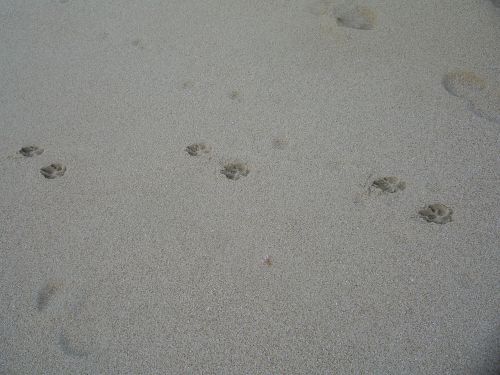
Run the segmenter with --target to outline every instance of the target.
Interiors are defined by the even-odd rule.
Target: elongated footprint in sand
[[[86,317],[82,320],[80,314],[70,314],[71,318],[66,322],[60,330],[57,343],[61,350],[68,356],[83,358],[88,356],[95,347],[95,337],[96,336],[83,331],[90,331],[87,327],[79,331],[80,326],[85,323]],[[63,283],[59,281],[49,281],[39,290],[36,303],[38,311],[42,312],[47,309],[52,300],[54,299],[63,286]]]
[[[462,71],[455,71],[448,73],[443,77],[442,82],[443,86],[449,94],[453,95],[466,101],[469,109],[477,115],[490,121],[495,122],[500,124],[500,85],[473,72],[464,70]]]
[[[42,311],[46,309],[51,299],[53,299],[56,294],[62,287],[62,282],[53,281],[49,281],[39,290],[37,298],[37,307],[38,311]]]
[[[88,291],[79,297],[66,313],[66,316],[62,319],[58,334],[57,344],[62,352],[70,357],[83,358],[103,350],[103,346],[105,334],[105,328],[109,328],[106,324],[101,328],[101,324],[107,320],[103,318],[106,311],[106,304],[102,301],[95,301],[91,292]],[[102,304],[97,303],[102,302]]]
[[[66,329],[60,331],[57,343],[63,353],[69,356],[73,357],[84,358],[88,356],[92,353],[95,346],[94,336],[88,335]]]

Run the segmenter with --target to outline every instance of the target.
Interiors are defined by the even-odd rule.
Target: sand
[[[500,133],[500,9],[496,0],[293,1],[289,0],[158,1],[7,0],[0,3],[0,127],[0,254],[0,374],[496,374],[500,369],[500,195],[499,152]]]

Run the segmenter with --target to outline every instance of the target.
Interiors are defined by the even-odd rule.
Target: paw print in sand
[[[451,214],[452,216],[453,210],[445,205],[439,203],[435,203],[430,205],[425,208],[420,210],[419,214],[422,218],[428,222],[433,222],[439,224],[444,224],[452,221]]]
[[[54,179],[54,178],[63,176],[65,174],[66,168],[63,164],[59,163],[54,163],[50,165],[42,168],[41,167],[40,171],[43,176],[48,179]]]
[[[376,188],[378,188],[383,191],[381,192],[393,193],[404,190],[406,187],[406,183],[398,178],[398,177],[391,176],[389,177],[384,177],[377,179],[373,181],[372,186]]]
[[[250,170],[247,164],[242,162],[232,162],[225,164],[223,170],[222,168],[221,173],[225,175],[228,179],[234,180],[238,180],[240,177],[244,177],[248,175],[250,172]]]
[[[44,149],[39,147],[35,145],[29,145],[31,146],[26,146],[21,148],[19,151],[20,154],[26,157],[31,157],[35,156],[40,155],[44,152]]]
[[[209,154],[211,151],[211,146],[205,143],[196,143],[188,146],[187,146],[185,150],[189,155],[194,156],[201,156],[205,154]]]

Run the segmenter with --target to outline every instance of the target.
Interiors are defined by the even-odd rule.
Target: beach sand
[[[497,374],[500,370],[500,167],[500,9],[496,0],[293,1],[289,0],[158,1],[6,0],[0,4],[0,191],[0,374]]]

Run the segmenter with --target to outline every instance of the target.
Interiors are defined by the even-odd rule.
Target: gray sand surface
[[[4,0],[0,4],[0,374],[496,374],[500,369],[500,83],[500,9],[490,0],[367,0],[363,2],[298,0],[150,0]],[[452,220],[441,219],[442,224],[424,220],[418,212],[438,203],[452,209]],[[395,176],[406,185],[392,193],[372,185],[374,179]],[[58,162],[66,171],[46,179],[40,169]],[[17,151],[34,144],[44,152],[27,158]],[[191,156],[185,147],[204,142],[206,148],[191,148]]]

